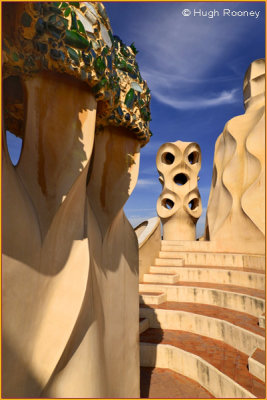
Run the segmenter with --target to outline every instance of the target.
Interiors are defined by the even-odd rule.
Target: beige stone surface
[[[178,310],[155,309],[140,307],[140,317],[148,319],[150,328],[156,328],[185,331],[222,341],[228,344],[238,350],[250,356],[256,347],[265,350],[265,337],[257,334],[227,321],[213,317],[206,316],[189,312]]]
[[[196,232],[195,228],[197,221],[201,215],[202,209],[201,199],[197,185],[198,179],[198,175],[201,165],[201,152],[199,146],[195,143],[178,141],[173,143],[166,143],[161,146],[158,151],[156,161],[160,181],[163,187],[162,193],[160,195],[157,202],[157,212],[162,221],[163,229],[163,240],[196,240]]]
[[[266,380],[265,364],[263,364],[258,360],[253,357],[254,355],[253,353],[248,359],[248,368],[250,373],[255,376],[262,381],[265,382]],[[264,351],[266,350],[264,349],[263,349]],[[258,348],[257,350],[259,350]]]
[[[225,375],[212,365],[200,357],[192,353],[190,353],[172,345],[162,344],[157,345],[148,343],[141,343],[140,347],[141,361],[141,366],[146,366],[162,368],[168,368],[192,379],[199,383],[217,398],[255,398],[255,396],[232,379]]]
[[[124,215],[122,207],[130,194],[137,180],[139,161],[139,144],[134,137],[130,138],[126,136],[124,130],[119,131],[115,128],[104,128],[106,129],[95,137],[94,160],[87,186],[87,217],[85,223],[85,227],[89,241],[90,264],[87,289],[80,315],[65,352],[51,378],[44,395],[62,397],[67,393],[69,397],[134,397],[139,396],[139,365],[138,342],[139,329],[138,290],[138,251],[137,242],[133,229]],[[80,343],[74,355],[70,358],[69,354],[73,347]],[[129,162],[128,154],[131,154],[135,162]]]
[[[160,304],[166,301],[167,299],[167,298],[166,294],[162,293],[151,294],[147,293],[141,293],[140,296],[139,300],[140,304]]]
[[[3,166],[3,384],[3,396],[15,397],[139,397],[138,304],[138,246],[135,234],[123,212],[123,206],[137,182],[140,142],[124,128],[106,128],[95,136],[96,102],[88,87],[69,77],[47,73],[41,73],[25,80],[24,87],[27,97],[27,110],[23,150],[18,166],[14,168],[9,158],[4,135]]]
[[[141,320],[139,324],[139,334],[143,333],[145,331],[149,328],[149,320],[145,318]]]
[[[150,267],[159,253],[161,244],[161,233],[160,218],[156,217],[142,223],[135,228],[135,232],[137,235],[139,243],[139,281],[142,282],[144,274],[149,272]],[[149,227],[151,221],[151,229]]]
[[[233,270],[225,268],[225,269],[214,268],[204,267],[199,268],[195,266],[191,267],[187,265],[182,267],[172,266],[150,266],[150,272],[155,273],[174,273],[179,276],[179,280],[183,282],[206,282],[222,284],[227,284],[258,289],[261,290],[265,290],[265,273],[256,273],[243,271],[240,267],[240,270]]]
[[[215,149],[212,184],[207,211],[206,222],[205,239],[216,242],[217,251],[227,251],[260,254],[264,254],[265,248],[265,126],[265,59],[260,59],[253,62],[246,73],[243,86],[244,96],[245,113],[232,119],[226,124],[223,132],[216,141]]]
[[[178,251],[199,252],[204,252],[208,253],[209,252],[216,251],[215,243],[208,241],[192,241],[174,240],[168,241],[162,240],[161,249],[163,251]]]
[[[186,285],[178,286],[168,284],[142,283],[139,286],[139,291],[149,293],[163,293],[167,295],[167,301],[180,302],[186,302],[204,304],[212,305],[242,312],[258,317],[265,311],[265,299],[247,294],[213,288],[208,288],[197,286]]]
[[[174,273],[147,273],[149,274],[144,274],[143,281],[145,283],[153,283],[172,284],[177,283],[179,280],[179,275],[178,275]]]
[[[157,260],[163,259],[167,260],[167,257],[170,264],[173,258],[174,259],[182,258],[184,260],[184,264],[189,265],[217,266],[223,266],[227,267],[232,266],[241,268],[246,266],[247,268],[264,270],[265,264],[264,257],[257,255],[250,255],[248,260],[246,254],[226,253],[221,253],[211,252],[207,253],[203,252],[191,252],[189,251],[185,252],[181,251],[177,252],[167,252],[163,251],[165,252],[160,252],[160,258]]]
[[[265,321],[265,312],[263,315],[259,316],[259,326],[265,329],[265,324],[266,326]]]
[[[182,258],[173,258],[175,259],[169,258],[156,258],[154,261],[154,265],[171,266],[183,266],[184,264],[184,259]]]

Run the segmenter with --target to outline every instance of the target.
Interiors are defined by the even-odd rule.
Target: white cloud
[[[140,186],[149,186],[157,184],[158,186],[158,182],[156,180],[156,182],[152,179],[140,178],[142,179],[138,179],[136,187],[137,185]]]
[[[233,88],[229,90],[223,90],[219,93],[215,93],[207,90],[207,83],[216,82],[216,83],[226,81],[233,80],[233,77],[229,78],[219,77],[211,80],[209,77],[198,79],[188,76],[171,75],[162,70],[148,69],[144,68],[142,71],[142,75],[147,81],[152,92],[152,97],[155,98],[162,103],[178,110],[195,109],[200,109],[234,103],[240,100],[238,94],[240,92],[240,88]],[[205,95],[201,90],[202,84],[206,83]]]
[[[134,190],[137,191],[148,191],[151,193],[157,194],[159,195],[162,189],[161,185],[158,180],[157,178],[153,177],[151,179],[147,178],[142,178],[138,179],[137,183]]]
[[[174,76],[179,77],[183,80],[201,79],[206,78],[208,73],[212,67],[220,61],[225,59],[225,55],[229,53],[244,31],[246,25],[234,24],[233,20],[225,18],[218,18],[212,21],[205,18],[183,17],[181,13],[186,4],[181,2],[165,5],[162,7],[153,5],[153,13],[149,7],[145,12],[149,13],[149,18],[144,14],[144,21],[136,21],[134,33],[136,37],[142,35],[142,45],[146,50],[145,59],[146,65],[166,74],[170,74]],[[211,4],[204,2],[188,6],[188,8],[200,8],[204,9],[213,8],[225,8],[217,3]],[[155,35],[150,33],[155,31]],[[221,39],[223,35],[224,40]]]
[[[240,76],[240,70],[233,75],[229,67],[223,69],[222,66],[236,44],[249,28],[246,24],[234,24],[231,18],[220,18],[212,20],[205,18],[190,17],[186,18],[181,15],[183,8],[222,9],[225,5],[218,3],[191,3],[175,2],[161,6],[157,4],[153,5],[153,13],[149,7],[144,7],[143,17],[137,20],[132,32],[137,41],[140,52],[138,59],[142,75],[147,81],[152,92],[152,96],[162,103],[179,110],[196,109],[214,107],[237,102],[237,90],[233,86],[235,77]],[[227,90],[213,94],[212,84],[227,83]],[[231,10],[240,7],[237,3],[232,3]],[[202,92],[203,84],[205,84],[205,96]],[[220,71],[215,77],[214,70]]]
[[[175,96],[169,97],[171,96],[166,96],[159,91],[154,91],[153,94],[156,99],[165,104],[171,107],[179,110],[194,109],[200,109],[217,106],[221,105],[234,103],[239,100],[235,94],[239,91],[236,89],[228,91],[223,91],[215,96],[207,98],[201,97],[189,97],[186,99],[180,99]]]

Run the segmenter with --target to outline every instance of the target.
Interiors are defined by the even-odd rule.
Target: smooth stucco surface
[[[77,81],[45,72],[25,81],[28,103],[24,143],[21,158],[16,168],[12,166],[5,144],[3,154],[3,284],[3,395],[13,397],[139,397],[138,292],[138,246],[135,234],[123,212],[123,207],[137,181],[140,143],[123,128],[106,128],[95,137],[96,102],[89,90]]]

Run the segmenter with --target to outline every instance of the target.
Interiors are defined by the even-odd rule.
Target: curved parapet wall
[[[263,254],[265,243],[265,121],[265,61],[261,59],[252,63],[245,76],[244,85],[244,92],[245,114],[231,119],[226,125],[223,132],[216,141],[215,150],[212,183],[207,212],[206,220],[205,239],[216,242],[216,246],[219,251]]]
[[[138,239],[139,248],[141,248],[151,237],[157,229],[159,227],[160,221],[158,217],[154,217],[140,223],[137,227],[134,228],[134,229]]]
[[[197,184],[198,180],[198,175],[201,165],[201,153],[200,148],[197,143],[177,141],[178,142],[163,144],[158,151],[156,161],[158,171],[160,175],[159,180],[163,187],[162,191],[157,202],[157,212],[163,224],[163,240],[196,240],[196,235],[195,226],[202,212],[202,204]]]
[[[150,267],[153,263],[155,259],[158,255],[160,251],[161,241],[161,232],[160,219],[157,217],[155,217],[144,221],[140,224],[134,229],[137,236],[139,248],[139,281],[142,282],[144,274],[149,272]]]
[[[138,65],[135,59],[137,51],[134,45],[126,46],[119,37],[113,35],[105,8],[100,2],[23,2],[15,4],[3,4],[3,15],[5,22],[3,32],[3,77],[29,77],[41,71],[51,71],[73,76],[83,82],[91,88],[98,103],[97,124],[98,130],[110,125],[124,127],[137,136],[143,146],[150,139],[149,125],[150,117],[150,92],[145,81],[141,77]],[[23,136],[23,103],[17,99],[16,103],[6,107],[5,116],[6,129],[21,137]]]

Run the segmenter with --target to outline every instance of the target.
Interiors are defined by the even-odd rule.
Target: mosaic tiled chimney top
[[[5,25],[3,32],[3,72],[4,78],[11,76],[31,75],[43,70],[47,70],[71,75],[86,83],[92,90],[98,103],[97,122],[97,131],[108,125],[125,127],[138,137],[143,147],[149,140],[151,135],[149,128],[150,114],[149,104],[150,100],[150,91],[141,76],[135,59],[137,51],[134,45],[126,46],[118,37],[113,35],[105,8],[101,2],[25,2],[17,3],[15,9],[13,3],[4,4]],[[23,105],[19,99],[5,111],[5,124],[7,128],[19,137],[23,137]]]

